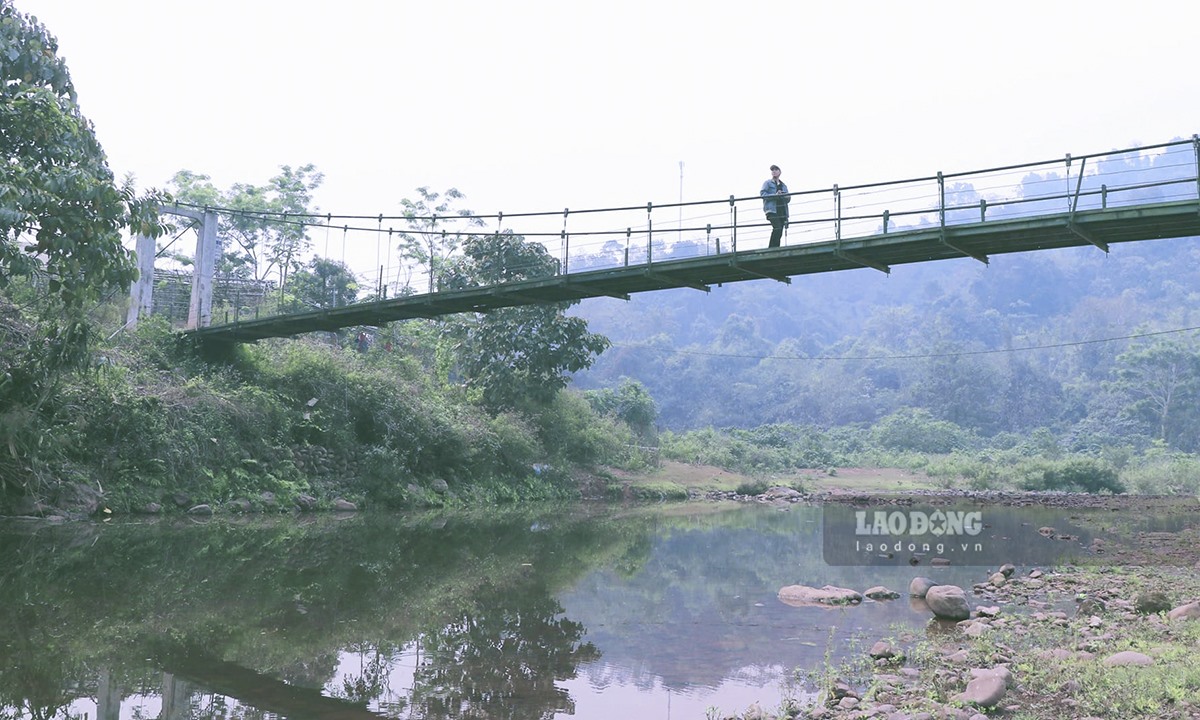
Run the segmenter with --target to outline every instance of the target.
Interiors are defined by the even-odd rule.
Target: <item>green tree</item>
[[[618,388],[588,391],[585,395],[589,403],[597,413],[615,416],[624,422],[644,441],[654,441],[656,433],[657,408],[653,398],[642,383],[623,376]]]
[[[297,311],[334,308],[351,304],[356,301],[359,288],[355,276],[345,264],[315,256],[307,265],[292,274],[288,287],[291,308]]]
[[[469,387],[476,391],[484,405],[493,411],[544,406],[568,383],[568,374],[589,367],[596,356],[610,346],[607,338],[588,331],[586,319],[566,316],[566,311],[574,302],[561,302],[497,309],[485,314],[463,314],[446,322],[449,333],[456,343],[456,357]],[[458,289],[553,276],[558,264],[543,246],[507,232],[468,236],[462,244],[462,254],[446,267],[442,289]]]
[[[235,212],[218,214],[218,239],[221,249],[217,270],[221,275],[262,280],[275,273],[283,285],[290,273],[300,269],[301,259],[312,246],[307,224],[319,209],[313,204],[312,193],[322,184],[324,177],[311,163],[296,168],[286,165],[263,185],[236,183],[223,192],[212,184],[210,176],[181,169],[171,178],[170,185],[178,202],[200,207],[221,207]]]
[[[466,197],[454,187],[440,193],[430,191],[428,187],[418,187],[419,199],[413,200],[406,198],[401,200],[408,229],[399,233],[399,252],[402,258],[408,259],[428,274],[430,292],[435,291],[436,281],[448,265],[464,239],[468,237],[472,228],[482,227],[483,221],[474,217],[470,211],[453,207],[454,202]]]
[[[586,320],[565,315],[572,301],[496,309],[490,312],[462,314],[440,322],[443,339],[451,344],[456,368],[483,405],[493,412],[544,407],[568,383],[568,374],[587,368],[610,343],[605,337],[588,331]],[[401,234],[400,254],[428,267],[443,291],[555,276],[559,264],[544,247],[507,231],[479,234],[470,231],[483,225],[471,212],[454,206],[464,195],[454,188],[439,195],[421,187],[418,200],[402,199],[409,228]]]
[[[1147,346],[1133,348],[1118,356],[1114,380],[1108,384],[1109,388],[1123,395],[1126,400],[1125,410],[1130,416],[1152,425],[1158,438],[1173,448],[1185,436],[1185,430],[1196,420],[1191,411],[1200,390],[1200,357],[1192,350],[1176,342],[1160,341]]]
[[[45,475],[35,471],[46,455],[60,450],[45,428],[55,422],[53,403],[48,403],[66,374],[89,364],[95,324],[88,314],[107,293],[123,293],[137,276],[136,266],[122,242],[123,230],[156,236],[162,232],[156,206],[167,198],[156,190],[137,196],[130,177],[117,184],[90,122],[80,112],[67,66],[57,55],[57,42],[36,19],[16,11],[8,0],[0,0],[0,319],[0,448],[0,491],[31,488]]]
[[[81,115],[65,62],[57,57],[57,41],[33,18],[15,11],[8,2],[0,2],[0,150],[5,160],[0,169],[0,285],[6,285],[15,278],[45,277],[49,293],[73,308],[89,301],[89,291],[128,283],[136,274],[130,258],[121,243],[120,230],[135,224],[148,224],[154,220],[153,210],[135,202],[129,180],[118,188],[89,121]]]

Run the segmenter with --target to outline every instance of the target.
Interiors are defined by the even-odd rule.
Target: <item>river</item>
[[[848,561],[830,550],[864,539],[829,535],[832,524],[820,506],[743,503],[688,503],[648,506],[560,505],[453,512],[191,519],[135,518],[58,525],[10,520],[0,524],[0,717],[24,720],[275,717],[314,718],[702,718],[714,706],[731,715],[756,702],[772,710],[787,696],[803,701],[813,697],[804,676],[831,661],[864,654],[874,641],[903,631],[924,632],[930,613],[902,598],[839,608],[789,606],[776,597],[781,586],[829,584],[859,590],[880,584],[904,593],[915,574],[967,587],[988,577],[986,564],[929,567],[926,555],[903,562]],[[978,540],[995,544],[1020,534],[1041,549],[1038,527],[1071,525],[1067,510],[994,507]],[[1077,552],[1087,539],[1058,543],[1056,552]],[[1019,558],[1027,566],[1051,560],[1035,555]]]

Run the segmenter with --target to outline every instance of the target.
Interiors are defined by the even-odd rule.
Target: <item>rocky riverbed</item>
[[[780,589],[780,601],[788,604],[905,602],[930,616],[923,633],[904,629],[888,636],[863,638],[861,651],[849,662],[805,673],[798,681],[805,691],[818,693],[815,702],[790,702],[779,708],[750,707],[735,714],[713,716],[743,720],[798,718],[909,720],[1010,718],[1014,720],[1114,719],[1143,718],[1200,720],[1200,518],[1194,499],[1016,493],[998,494],[928,493],[898,497],[847,493],[821,498],[822,502],[845,502],[861,506],[954,503],[1054,505],[1111,511],[1082,513],[1078,519],[1104,531],[1107,541],[1093,546],[1079,565],[1018,568],[1010,564],[980,569],[979,579],[970,587],[940,586],[915,569],[908,589],[788,586]],[[1130,530],[1132,518],[1174,517],[1176,530],[1151,532]],[[813,501],[778,488],[746,501],[780,503]],[[1054,528],[1037,528],[1053,537]]]

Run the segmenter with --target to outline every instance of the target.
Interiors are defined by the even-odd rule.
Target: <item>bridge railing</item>
[[[934,174],[895,181],[797,190],[791,194],[789,224],[782,247],[860,238],[924,228],[959,225],[1200,198],[1200,137],[1189,140],[963,172]],[[566,274],[602,269],[648,265],[670,259],[756,251],[766,248],[770,230],[758,194],[694,202],[635,205],[620,207],[476,216],[484,226],[449,230],[476,234],[504,229],[545,245],[558,260],[559,273]],[[306,220],[317,248],[323,233],[326,256],[339,259],[330,249],[330,237],[340,234],[342,260],[352,236],[360,256],[375,248],[375,262],[357,261],[352,266],[361,286],[375,298],[428,293],[438,289],[436,268],[398,258],[395,231],[405,220],[380,216],[377,223],[353,222],[329,215]],[[248,317],[249,309],[234,314],[214,312],[216,322]],[[263,305],[253,311],[260,318],[279,309]],[[266,293],[266,302],[285,293]]]

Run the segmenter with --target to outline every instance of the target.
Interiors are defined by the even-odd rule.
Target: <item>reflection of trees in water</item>
[[[412,718],[549,718],[558,712],[574,713],[574,704],[566,691],[556,687],[556,681],[574,678],[580,663],[596,659],[601,655],[595,646],[582,640],[585,630],[582,624],[562,617],[562,606],[543,592],[518,603],[504,602],[498,606],[479,603],[463,611],[449,624],[422,639],[425,654],[414,677]]]

